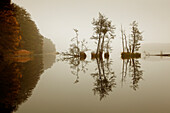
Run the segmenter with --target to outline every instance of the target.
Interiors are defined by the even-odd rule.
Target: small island
[[[138,53],[138,51],[140,47],[141,43],[140,45],[140,41],[144,40],[143,39],[142,33],[138,28],[138,23],[135,21],[134,21],[130,24],[131,28],[131,33],[128,38],[127,40],[127,34],[126,36],[125,29],[124,31],[121,25],[122,44],[123,52],[121,54],[121,58],[124,59],[137,58],[141,58],[141,53]]]

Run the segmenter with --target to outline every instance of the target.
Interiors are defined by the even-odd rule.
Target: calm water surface
[[[119,56],[112,54],[109,61],[103,59],[103,62],[92,60],[88,58],[84,61],[71,60],[63,61],[57,55],[56,61],[51,68],[47,69],[41,76],[35,88],[33,89],[32,94],[25,102],[20,105],[16,113],[105,113],[166,113],[170,112],[170,92],[169,88],[170,84],[170,58],[151,57],[146,59],[142,58],[137,60],[134,60],[135,64],[135,68],[136,72],[134,73],[133,61],[130,62],[124,61],[124,70],[123,67],[123,61]],[[104,68],[105,77],[98,74],[103,72],[103,66]],[[101,72],[98,71],[100,67]]]

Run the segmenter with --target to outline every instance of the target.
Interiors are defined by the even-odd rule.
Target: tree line
[[[32,20],[29,13],[23,8],[22,8],[15,4],[11,4],[7,5],[8,4],[4,5],[2,6],[4,7],[0,7],[0,59],[3,59],[7,57],[15,55],[17,52],[18,51],[22,50],[26,50],[34,54],[39,54],[52,52],[56,52],[56,50],[55,46],[51,40],[44,37],[40,34],[38,29],[34,21],[32,21]]]

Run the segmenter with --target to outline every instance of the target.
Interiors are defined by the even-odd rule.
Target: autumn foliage
[[[40,34],[38,29],[34,21],[32,21],[30,14],[23,8],[22,8],[15,4],[12,4],[11,6],[14,11],[14,13],[16,16],[16,18],[20,26],[20,30],[22,38],[19,48],[20,49],[24,49],[29,51],[33,53],[40,54],[42,53],[43,43],[43,41],[44,37]]]
[[[20,31],[19,23],[18,23],[16,19],[13,11],[9,9],[1,9],[0,12],[0,56],[4,56],[8,54],[11,54],[15,52],[19,46],[21,38]]]

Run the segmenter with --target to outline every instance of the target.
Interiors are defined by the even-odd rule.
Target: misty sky
[[[52,39],[56,45],[58,51],[65,50],[69,47],[70,39],[75,36],[73,28],[79,29],[79,35],[81,39],[86,38],[89,42],[89,37],[91,37],[93,33],[93,27],[91,23],[93,18],[97,18],[99,12],[100,12],[110,19],[115,26],[116,24],[116,38],[113,42],[113,45],[116,45],[116,47],[120,47],[121,42],[120,41],[120,27],[122,23],[128,34],[129,24],[135,19],[139,24],[139,28],[143,31],[144,41],[143,43],[152,43],[150,42],[156,43],[160,42],[161,43],[170,43],[170,38],[169,34],[170,30],[170,0],[13,0],[13,2],[23,7],[30,13],[32,18],[36,23],[39,29],[41,34],[46,37]],[[94,43],[90,42],[89,44],[90,46]]]

